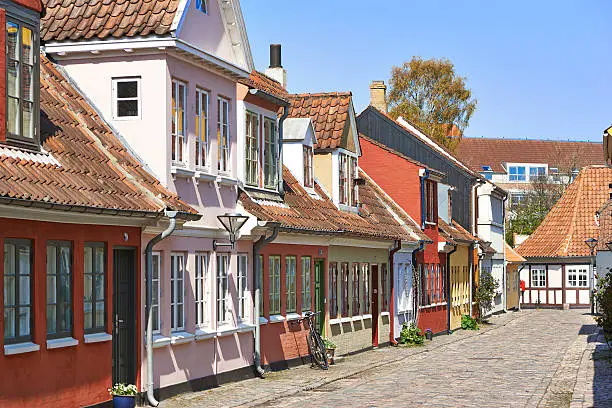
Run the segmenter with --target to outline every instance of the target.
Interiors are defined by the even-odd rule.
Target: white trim
[[[180,0],[178,5],[177,10],[170,27],[170,30],[175,32],[178,37],[186,14],[185,12],[186,8],[188,11],[188,5],[190,4],[190,0]]]
[[[363,319],[365,320],[366,319],[372,319],[372,315],[370,314],[365,314],[367,315],[363,315]]]
[[[341,319],[340,317],[340,322],[343,323],[351,322],[352,320],[352,318],[350,317],[342,317]]]
[[[233,326],[222,326],[217,329],[217,337],[222,337],[232,335],[238,332],[240,328]]]
[[[279,314],[275,314],[277,315],[273,315],[269,316],[269,322],[271,323],[275,323],[285,321],[286,319],[285,317]]]
[[[84,337],[84,343],[88,344],[90,343],[94,343],[110,341],[112,340],[112,335],[107,333],[102,332],[102,333],[85,334]]]
[[[255,325],[247,323],[239,323],[237,332],[241,333],[246,332],[254,331],[256,327]]]
[[[210,173],[208,170],[202,169],[196,171],[194,176],[198,180],[196,181],[203,182],[212,183],[217,180],[217,175]]]
[[[297,320],[302,318],[302,316],[300,314],[296,313],[288,313],[286,316],[286,320],[288,321],[292,321]]]
[[[141,81],[141,76],[128,76],[124,77],[111,77],[111,104],[112,119],[118,121],[123,121],[142,120],[142,100],[141,96],[142,92]],[[137,100],[137,115],[133,116],[119,116],[117,108],[118,96],[118,89],[117,84],[123,82],[136,82],[137,86],[137,97],[123,98],[119,100]]]
[[[14,344],[4,345],[4,355],[12,355],[38,351],[40,350],[40,345],[36,344],[32,342],[25,342],[19,343]]]
[[[184,331],[177,331],[179,332],[175,332],[171,333],[171,337],[170,344],[175,345],[177,345],[191,342],[195,339],[195,335],[193,333],[189,333]]]
[[[390,316],[390,313],[388,312],[381,312],[380,316]]]
[[[170,344],[171,342],[171,337],[164,336],[159,334],[154,334],[153,337],[153,348],[158,348],[166,346]]]
[[[330,319],[329,322],[330,325],[340,324],[341,323],[341,319],[337,318],[333,319]]]
[[[351,320],[354,321],[358,321],[363,320],[363,317],[361,316],[353,316]]]
[[[197,328],[195,332],[195,339],[196,341],[210,339],[216,337],[216,331],[212,331],[199,328]]]
[[[175,161],[173,165],[171,167],[171,175],[175,178],[191,178],[195,176],[196,175],[196,171],[180,166],[183,162],[179,162]]]
[[[79,342],[77,339],[70,337],[64,337],[66,338],[51,339],[46,341],[46,345],[47,349],[52,349],[75,346],[79,344]]]
[[[264,318],[266,317],[260,316],[259,319],[259,323],[260,325],[265,324],[269,323],[268,322],[268,319]]]
[[[441,302],[443,303],[435,303],[427,305],[421,305],[417,306],[421,309],[425,309],[440,306],[445,306],[448,304],[445,302]]]

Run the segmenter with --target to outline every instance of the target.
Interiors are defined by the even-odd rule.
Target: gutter
[[[413,300],[414,304],[413,306],[414,310],[414,322],[418,327],[418,322],[419,300],[420,292],[418,287],[412,289],[416,292]],[[417,264],[416,257],[417,253],[423,251],[425,246],[425,241],[421,240],[419,242],[419,247],[412,252],[412,256],[413,274],[418,272],[415,266]],[[418,278],[416,282],[419,282]],[[413,280],[414,282],[414,275]]]
[[[264,378],[265,371],[261,366],[261,352],[260,329],[260,293],[262,289],[260,286],[263,265],[258,265],[259,253],[263,247],[274,240],[278,235],[279,229],[278,225],[274,225],[271,235],[266,238],[264,233],[254,244],[253,247],[253,258],[255,267],[254,282],[253,300],[255,307],[254,311],[255,315],[254,350],[254,364],[256,373],[260,378]]]
[[[447,295],[447,334],[452,334],[451,325],[451,309],[452,305],[451,296],[451,281],[450,277],[451,273],[451,267],[450,258],[451,254],[456,253],[458,245],[454,244],[452,250],[446,253],[446,265],[447,273],[446,279],[447,291],[446,289]]]
[[[395,338],[395,328],[394,324],[395,318],[395,294],[394,275],[394,256],[402,247],[402,240],[397,240],[394,247],[390,250],[389,255],[389,273],[390,285],[391,289],[389,305],[390,329],[389,335],[390,345],[396,345],[398,344]]]
[[[426,208],[425,185],[425,181],[430,177],[430,173],[428,168],[423,169],[423,174],[420,178],[421,210],[421,229],[425,231],[426,213]]]
[[[153,323],[151,311],[151,306],[153,294],[152,287],[152,252],[154,245],[171,235],[174,231],[176,227],[176,223],[177,211],[166,211],[165,214],[169,219],[170,223],[166,230],[165,230],[150,240],[147,245],[145,250],[146,266],[146,302],[145,307],[146,325],[146,353],[147,363],[146,367],[147,383],[147,399],[150,406],[157,407],[159,403],[154,396],[154,383],[153,362],[152,327]]]

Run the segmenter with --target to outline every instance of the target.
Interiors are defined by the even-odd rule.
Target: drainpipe
[[[255,267],[254,282],[254,295],[255,313],[254,352],[254,362],[256,373],[260,378],[264,378],[265,372],[261,365],[261,353],[260,330],[260,293],[261,289],[260,286],[262,270],[263,265],[259,265],[258,259],[259,257],[259,253],[264,246],[276,239],[278,232],[278,225],[275,225],[270,236],[266,238],[265,234],[254,243],[253,250],[253,258]]]
[[[285,192],[284,193],[283,176],[283,170],[282,166],[283,160],[282,161],[283,147],[283,135],[284,121],[287,117],[289,113],[288,106],[283,106],[283,113],[279,121],[279,161],[281,165],[278,170],[278,190],[281,198],[284,198]]]
[[[147,379],[147,399],[150,406],[157,407],[159,403],[154,396],[154,382],[153,361],[152,330],[152,316],[150,306],[152,302],[152,253],[154,245],[166,238],[173,233],[176,227],[176,221],[177,211],[166,211],[165,214],[169,219],[169,226],[161,233],[150,240],[147,245],[145,250],[146,264],[146,307],[145,314],[147,323],[146,330],[146,347],[147,365],[146,369]]]
[[[422,172],[420,185],[421,203],[421,229],[423,230],[425,229],[426,215],[426,208],[425,185],[425,181],[429,178],[430,174],[429,169],[425,168]]]
[[[402,240],[397,240],[394,247],[390,250],[389,255],[389,277],[391,290],[389,295],[390,297],[389,306],[390,328],[390,345],[398,345],[394,335],[395,329],[394,323],[395,319],[395,294],[394,275],[394,255],[400,250],[402,246]]]
[[[457,249],[457,244],[453,245],[453,249],[446,254],[446,266],[447,272],[446,276],[447,290],[447,332],[449,335],[452,334],[451,325],[451,309],[452,305],[451,296],[450,273],[451,275],[450,258],[451,254],[455,253]]]
[[[415,295],[413,300],[414,318],[413,318],[415,325],[418,325],[418,320],[419,302],[418,298],[420,294],[419,288],[413,288]],[[417,253],[424,250],[425,244],[424,240],[419,240],[419,247],[412,252],[412,264],[414,272],[412,273],[414,274],[418,273],[416,266],[417,265],[416,258]],[[413,279],[414,282],[414,276]]]
[[[507,279],[507,272],[506,249],[506,226],[505,222],[506,212],[506,204],[508,196],[506,194],[502,201],[502,226],[503,224],[502,231],[502,242],[504,243],[503,248],[503,280],[505,286]],[[507,289],[506,287],[503,296],[503,308],[507,313]]]
[[[478,241],[474,241],[470,246],[468,255],[469,269],[469,313],[471,318],[473,314],[473,278],[475,265],[474,264],[474,250],[477,250],[477,245]]]

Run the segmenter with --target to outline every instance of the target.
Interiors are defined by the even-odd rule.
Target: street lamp
[[[248,219],[248,217],[238,213],[225,213],[227,214],[216,216],[220,222],[224,227],[229,234],[229,243],[218,243],[217,240],[213,240],[213,250],[216,251],[218,247],[229,247],[233,250],[235,246],[236,236],[237,232],[241,229]]]
[[[594,272],[595,264],[594,251],[597,244],[598,240],[595,238],[590,237],[585,240],[585,244],[589,247],[590,251],[591,263],[591,286],[590,290],[591,294],[590,299],[591,297],[591,314],[594,314],[595,309],[594,304],[595,300],[594,295]]]

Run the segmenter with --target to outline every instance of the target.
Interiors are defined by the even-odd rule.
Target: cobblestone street
[[[204,392],[184,394],[163,402],[162,407],[216,407],[239,406],[284,407],[487,407],[570,407],[607,407],[605,400],[610,390],[611,357],[605,345],[596,342],[596,328],[593,319],[583,311],[527,310],[493,317],[490,323],[477,332],[459,331],[450,336],[439,336],[422,348],[381,348],[342,359],[327,372],[303,366],[293,369],[268,374],[264,380],[255,379],[229,384]],[[597,348],[599,354],[592,359],[591,354]]]

